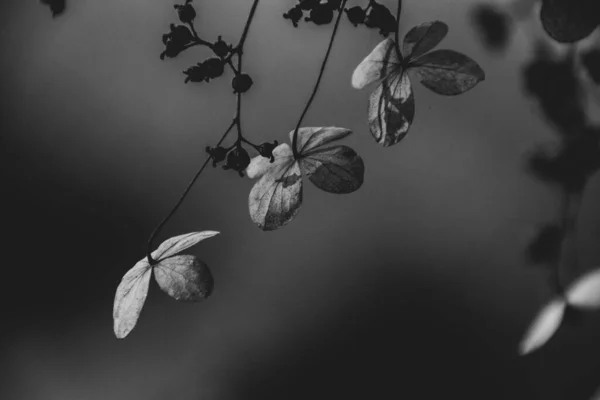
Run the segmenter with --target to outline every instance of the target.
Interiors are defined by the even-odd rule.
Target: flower
[[[463,54],[452,50],[440,50],[430,51],[441,42],[448,32],[448,26],[440,21],[432,21],[413,27],[404,37],[402,53],[394,40],[388,38],[379,43],[375,48],[356,68],[352,77],[352,86],[359,90],[374,82],[381,82],[369,98],[369,123],[370,129],[377,142],[385,146],[390,146],[399,142],[407,134],[414,117],[415,107],[411,81],[407,73],[412,73],[414,79],[418,79],[427,88],[439,94],[448,96],[461,94],[469,90],[485,78],[485,73],[476,62]]]
[[[151,258],[157,262],[151,264],[146,256],[135,264],[123,277],[116,291],[113,308],[114,332],[117,338],[125,338],[135,326],[139,317],[147,296],[152,270],[159,286],[165,293],[177,300],[184,301],[200,301],[209,297],[213,289],[213,278],[206,264],[192,255],[177,255],[182,251],[189,248],[202,241],[220,233],[215,231],[201,231],[177,236],[166,240],[151,254]]]
[[[252,221],[265,231],[278,229],[291,221],[297,214],[302,202],[302,175],[308,178],[315,186],[327,192],[342,194],[354,192],[362,186],[364,175],[364,164],[362,159],[352,148],[342,145],[323,147],[347,136],[352,132],[348,129],[336,127],[313,127],[297,129],[297,156],[287,143],[280,144],[272,152],[274,161],[262,156],[254,157],[246,170],[247,177],[258,180],[249,194],[249,210]],[[290,139],[293,144],[294,131],[290,131]]]

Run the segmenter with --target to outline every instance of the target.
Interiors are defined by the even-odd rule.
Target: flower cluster
[[[251,160],[248,151],[243,147],[242,142],[246,143],[253,147],[258,153],[262,157],[268,158],[271,163],[274,162],[273,150],[278,146],[278,141],[272,142],[274,143],[266,142],[256,146],[245,139],[236,141],[234,145],[228,148],[225,148],[221,146],[212,147],[208,146],[205,151],[212,157],[213,167],[216,167],[218,163],[226,160],[226,164],[221,167],[226,170],[233,170],[239,173],[240,177],[244,176],[244,172],[250,163]]]
[[[301,0],[286,13],[283,14],[283,18],[291,20],[294,26],[297,27],[299,22],[304,16],[305,10],[309,15],[303,19],[308,22],[312,22],[317,25],[322,25],[331,23],[333,21],[334,11],[339,11],[341,7],[342,1],[340,0],[326,0],[325,2],[321,2],[321,0]]]
[[[363,8],[359,6],[355,6],[345,10],[345,11],[350,22],[355,26],[363,24],[369,28],[379,29],[379,33],[386,38],[391,33],[396,32],[398,24],[395,17],[387,7],[372,0],[370,0],[367,7]]]

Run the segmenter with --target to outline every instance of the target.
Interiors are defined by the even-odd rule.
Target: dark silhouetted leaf
[[[213,231],[203,231],[201,232],[194,232],[170,238],[164,241],[152,255],[153,258],[158,261],[165,259],[191,247],[204,240],[219,234],[219,232]]]
[[[525,90],[529,94],[533,96],[538,100],[545,117],[559,128],[559,133],[570,136],[584,126],[586,122],[582,92],[575,70],[573,61],[570,57],[560,56],[552,52],[552,48],[539,41],[536,46],[535,56],[533,60],[525,66],[523,73]]]
[[[308,176],[309,180],[319,188],[328,192],[342,194],[350,193],[360,188],[363,182],[364,176],[364,164],[362,159],[352,148],[345,146],[336,146],[328,148],[315,150],[303,154],[300,159],[301,170]]]
[[[447,34],[449,29],[447,25],[441,21],[430,21],[414,27],[405,35],[403,45],[403,56],[411,61],[431,50],[441,42]]]
[[[475,28],[482,38],[483,42],[488,49],[494,51],[501,51],[505,50],[509,42],[512,27],[511,22],[510,15],[496,6],[491,4],[478,4],[472,9],[471,14],[472,21]]]
[[[437,50],[426,54],[421,57],[410,66],[410,69],[425,87],[439,94],[448,96],[461,94],[471,89],[478,83],[485,79],[485,73],[476,62],[464,54],[451,50]]]
[[[600,308],[600,270],[596,269],[583,275],[583,276],[576,280],[567,288],[566,293],[567,302],[572,306],[580,308]]]
[[[264,230],[274,230],[283,226],[292,220],[299,210],[302,200],[302,185],[301,172],[298,162],[294,160],[290,146],[284,143],[278,146],[274,151],[275,161],[269,165],[253,160],[248,168],[248,177],[260,177],[259,181],[253,186],[249,196],[249,210],[252,221]]]
[[[299,128],[298,131],[297,145],[298,153],[302,155],[332,142],[343,139],[353,132],[349,129],[337,127],[311,127],[309,128]],[[294,130],[289,133],[290,141],[293,142]]]
[[[564,43],[570,43],[578,41],[590,35],[597,27],[600,22],[600,3],[596,0],[543,0],[540,15],[543,27],[550,37],[559,42]]]
[[[147,296],[151,271],[151,267],[146,258],[145,258],[136,263],[123,277],[116,291],[113,308],[114,332],[117,338],[125,338],[135,326],[140,314]]]
[[[50,9],[52,13],[53,17],[55,17],[61,14],[65,11],[66,7],[66,0],[41,0],[41,3],[47,5]]]
[[[352,77],[352,86],[357,89],[361,89],[368,85],[381,79],[391,74],[392,72],[400,70],[402,61],[401,56],[398,52],[394,41],[388,38],[379,43],[374,49],[357,67],[354,71]]]
[[[404,71],[399,73],[395,73],[384,79],[370,97],[368,113],[370,130],[376,141],[385,147],[393,145],[399,142],[407,133],[413,121],[415,110],[414,98],[409,77]]]
[[[524,355],[532,352],[544,345],[555,333],[560,326],[565,312],[566,302],[560,298],[556,298],[544,306],[530,326],[522,340],[519,346],[519,354]]]
[[[161,289],[170,296],[179,301],[198,301],[206,299],[212,292],[214,283],[212,275],[206,264],[192,255],[179,255],[164,259],[154,266],[154,275],[157,282]]]

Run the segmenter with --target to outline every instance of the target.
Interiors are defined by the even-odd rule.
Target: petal
[[[368,113],[370,130],[376,141],[385,147],[398,143],[407,133],[411,125],[414,118],[415,109],[414,98],[410,81],[406,73],[400,73],[385,79],[370,96]]]
[[[344,194],[353,192],[361,187],[364,179],[364,164],[362,159],[352,148],[341,145],[328,148],[318,149],[309,153],[300,160],[301,169],[308,177],[313,184],[322,190],[332,193]]]
[[[485,73],[476,62],[464,54],[451,50],[436,50],[425,55],[418,59],[415,63],[411,65],[409,70],[414,73],[424,86],[433,91],[439,94],[451,96],[461,94],[471,89],[478,83],[485,79]]]
[[[352,86],[357,89],[361,89],[373,82],[385,77],[400,67],[402,61],[401,56],[397,50],[394,40],[386,38],[376,46],[372,52],[360,63],[354,71],[352,77]]]
[[[170,296],[179,301],[199,301],[208,298],[212,292],[214,284],[212,275],[206,264],[193,255],[180,255],[165,259],[154,266],[154,276],[160,288]]]
[[[246,174],[249,178],[253,179],[262,177],[268,170],[282,163],[286,163],[293,159],[293,154],[290,146],[286,143],[282,143],[273,150],[274,162],[271,164],[270,159],[259,155],[253,158],[252,159],[249,165],[246,169]]]
[[[543,0],[540,16],[544,30],[555,40],[562,43],[570,43],[578,41],[590,35],[597,27],[600,22],[600,2],[597,0]]]
[[[562,321],[565,312],[566,302],[558,297],[550,302],[541,310],[532,323],[520,344],[519,349],[520,354],[523,355],[527,354],[541,347],[552,337],[559,327]]]
[[[349,129],[337,127],[309,127],[298,129],[297,145],[298,151],[300,154],[308,152],[329,143],[345,138],[353,132]],[[290,141],[293,142],[294,130],[289,133]]]
[[[173,237],[166,240],[152,253],[152,258],[158,261],[165,259],[191,247],[204,240],[210,238],[219,234],[221,232],[213,231],[204,231],[200,232],[193,232]]]
[[[600,307],[600,269],[595,270],[587,273],[572,283],[566,291],[567,302],[573,306],[583,308],[596,308]]]
[[[149,281],[151,274],[151,268],[145,257],[133,266],[123,277],[116,291],[113,308],[114,332],[117,338],[125,338],[135,326],[139,317],[147,296],[149,285]]]
[[[413,60],[431,50],[441,42],[447,34],[449,29],[447,24],[441,21],[430,21],[414,27],[405,35],[403,43],[403,53],[404,57]]]
[[[251,191],[249,197],[249,210],[252,221],[262,229],[266,231],[278,229],[291,221],[298,212],[302,201],[302,180],[301,171],[298,162],[290,158],[289,161],[280,163],[266,172],[254,186]]]

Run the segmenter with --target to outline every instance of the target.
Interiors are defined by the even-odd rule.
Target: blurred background
[[[172,1],[81,0],[68,2],[66,12],[56,19],[37,1],[9,1],[0,6],[1,53],[0,64],[2,223],[2,332],[0,398],[9,400],[184,399],[252,400],[325,398],[472,399],[588,399],[600,383],[600,314],[589,313],[578,328],[564,327],[543,349],[525,357],[517,356],[518,343],[538,309],[552,297],[541,272],[528,265],[523,251],[539,226],[555,218],[560,202],[554,191],[525,172],[525,156],[536,146],[556,139],[533,102],[521,94],[521,67],[532,55],[531,33],[541,30],[533,23],[515,30],[510,49],[502,55],[486,51],[470,22],[469,11],[475,1],[406,0],[400,22],[401,35],[417,24],[441,18],[451,29],[441,46],[468,54],[486,70],[486,80],[462,97],[441,97],[415,83],[416,117],[408,137],[396,147],[381,148],[368,132],[366,105],[371,88],[358,92],[350,87],[351,72],[381,39],[375,30],[354,27],[344,18],[320,91],[304,123],[309,126],[341,125],[356,132],[345,142],[361,154],[366,164],[365,186],[356,193],[343,196],[328,194],[306,184],[302,209],[293,223],[276,232],[261,232],[249,219],[247,197],[253,182],[217,168],[203,175],[158,241],[185,232],[210,229],[223,232],[192,251],[211,266],[216,290],[206,303],[180,304],[162,293],[153,282],[137,327],[124,341],[115,339],[112,328],[112,303],[119,280],[145,253],[146,241],[155,224],[167,213],[212,146],[232,119],[235,105],[229,74],[208,84],[184,84],[183,70],[210,55],[207,49],[195,48],[174,59],[160,60],[161,36],[176,19]],[[281,16],[296,2],[289,0],[262,0],[248,38],[244,66],[256,83],[244,97],[243,120],[246,134],[256,142],[287,140],[310,93],[332,28],[303,23],[296,29]],[[198,32],[207,40],[237,41],[251,4],[250,0],[196,1]],[[591,268],[600,264],[599,180],[593,179],[586,192],[579,223],[578,242],[581,265]],[[395,1],[383,1],[393,10]]]

